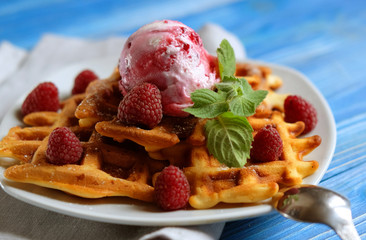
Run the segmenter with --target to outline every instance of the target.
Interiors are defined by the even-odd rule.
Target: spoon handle
[[[355,227],[353,223],[352,222],[344,225],[339,225],[336,227],[334,229],[339,236],[342,240],[361,240]]]

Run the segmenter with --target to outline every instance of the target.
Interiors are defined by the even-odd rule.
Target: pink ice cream
[[[190,98],[190,94],[197,89],[202,88],[211,88],[220,80],[216,68],[216,57],[210,56],[203,47],[202,41],[198,34],[192,29],[177,21],[166,20],[162,21],[156,21],[142,27],[130,36],[126,42],[122,51],[119,66],[119,71],[121,75],[120,88],[124,95],[136,85],[142,82],[149,82],[157,85],[160,90],[162,95],[163,113],[166,115],[183,117],[189,115],[181,110],[193,104]]]

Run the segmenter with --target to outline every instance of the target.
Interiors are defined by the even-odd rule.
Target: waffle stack
[[[265,89],[269,91],[268,96],[257,109],[256,114],[248,119],[255,132],[269,124],[277,128],[283,142],[283,154],[278,161],[263,163],[248,162],[243,168],[228,168],[220,163],[208,153],[205,143],[204,128],[205,120],[192,117],[183,118],[165,117],[159,125],[150,130],[122,124],[116,117],[118,105],[122,97],[118,88],[119,75],[117,70],[107,79],[96,81],[90,84],[85,94],[73,96],[65,101],[61,113],[43,112],[33,113],[25,117],[24,122],[31,127],[22,128],[18,127],[12,128],[4,139],[0,143],[0,156],[10,157],[20,160],[21,164],[10,167],[4,173],[6,178],[16,181],[30,183],[61,190],[79,196],[89,198],[98,198],[108,196],[124,196],[148,202],[153,201],[154,179],[165,166],[172,164],[182,168],[191,186],[191,195],[189,202],[192,207],[200,209],[214,207],[218,202],[235,203],[246,203],[257,202],[272,197],[280,188],[301,183],[303,178],[315,172],[318,166],[317,161],[303,161],[303,156],[315,149],[321,141],[319,136],[297,138],[304,129],[304,122],[286,123],[283,116],[283,102],[287,95],[276,94],[275,90],[282,85],[281,79],[271,74],[271,70],[266,67],[238,63],[236,75],[245,77],[254,89]],[[46,163],[45,153],[48,137],[52,130],[60,126],[67,126],[78,136],[84,149],[83,159],[80,164],[71,164],[59,166]]]
[[[15,181],[29,183],[64,191],[71,194],[87,198],[98,198],[108,196],[125,196],[145,201],[153,201],[153,188],[150,183],[152,174],[157,171],[161,171],[164,165],[149,158],[140,146],[132,143],[117,144],[103,137],[92,128],[80,127],[74,114],[77,107],[84,98],[84,95],[76,95],[63,102],[62,110],[58,113],[50,112],[38,112],[29,114],[24,118],[24,122],[31,126],[23,128],[17,127],[10,129],[9,133],[0,143],[0,156],[19,159],[21,164],[10,167],[4,173],[5,177]],[[81,141],[84,153],[80,164],[53,165],[47,162],[45,154],[49,135],[55,127],[69,127]]]

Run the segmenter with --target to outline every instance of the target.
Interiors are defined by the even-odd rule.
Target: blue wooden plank
[[[42,34],[46,32],[77,37],[100,38],[116,35],[126,35],[131,33],[142,25],[158,19],[175,18],[195,12],[219,6],[230,1],[215,0],[211,0],[196,1],[192,0],[186,1],[159,1],[159,5],[154,1],[146,1],[142,0],[134,1],[118,1],[112,0],[100,1],[96,0],[90,1],[74,1],[67,0],[63,1],[30,1],[25,4],[0,6],[0,26],[7,26],[0,29],[0,40],[6,39],[22,47],[31,48],[40,38]]]

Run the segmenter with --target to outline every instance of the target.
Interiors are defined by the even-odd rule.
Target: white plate
[[[66,194],[60,191],[45,188],[30,184],[18,183],[6,180],[2,174],[9,160],[0,158],[0,179],[2,188],[11,196],[30,204],[53,211],[77,217],[98,221],[122,224],[137,225],[188,225],[201,224],[247,218],[262,215],[272,211],[272,207],[268,204],[252,205],[235,204],[231,205],[220,205],[212,209],[200,210],[183,210],[167,212],[163,212],[152,204],[144,203],[125,198],[117,197],[98,199],[84,199]],[[322,144],[313,152],[305,157],[305,160],[317,160],[320,165],[318,170],[311,176],[305,179],[304,183],[317,185],[324,174],[332,158],[336,141],[336,129],[333,116],[327,103],[320,93],[305,76],[290,68],[266,63],[260,63],[271,67],[274,73],[282,78],[284,83],[279,92],[298,94],[310,101],[317,109],[319,122],[311,134],[319,134],[322,138]],[[113,58],[90,61],[70,66],[48,77],[45,81],[53,81],[58,87],[63,97],[67,96],[70,92],[73,84],[73,80],[77,73],[86,68],[92,69],[101,77],[108,77],[118,62]],[[16,117],[24,97],[12,107],[4,118],[0,127],[0,138],[5,137],[10,127],[23,124]]]

